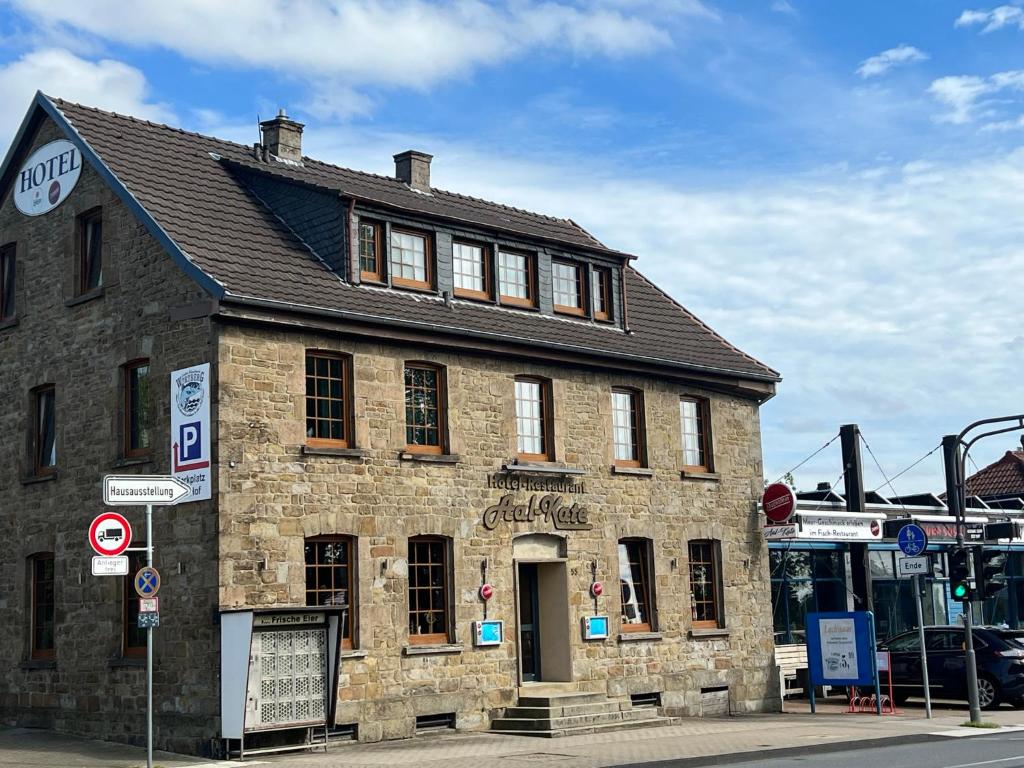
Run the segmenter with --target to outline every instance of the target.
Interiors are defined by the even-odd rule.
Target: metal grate
[[[256,728],[323,721],[325,716],[326,670],[326,630],[321,629],[258,632],[253,637],[253,654],[250,679],[250,705],[246,724],[247,728]]]
[[[633,707],[659,707],[661,704],[661,694],[658,692],[650,692],[648,693],[639,693],[630,695],[631,703]]]

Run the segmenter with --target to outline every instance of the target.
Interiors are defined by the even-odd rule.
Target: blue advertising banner
[[[875,685],[877,680],[873,617],[870,612],[828,612],[807,614],[806,630],[808,663],[812,685],[847,686]]]

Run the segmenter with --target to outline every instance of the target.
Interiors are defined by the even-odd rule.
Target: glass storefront
[[[839,550],[785,548],[769,550],[774,621],[774,635],[776,645],[805,642],[806,613],[847,610],[847,589],[845,573],[845,553]]]
[[[917,626],[915,599],[913,591],[914,579],[907,577],[898,577],[898,563],[904,556],[900,551],[869,551],[869,562],[871,574],[873,603],[877,639],[884,639]],[[933,575],[924,579],[922,602],[922,612],[925,625],[946,624],[950,622],[947,606],[944,556],[940,553],[931,553]]]
[[[1024,552],[1015,551],[1008,554],[1005,572],[1007,576],[1007,588],[984,602],[981,606],[981,624],[1004,624],[1012,628],[1024,628],[1024,568]]]

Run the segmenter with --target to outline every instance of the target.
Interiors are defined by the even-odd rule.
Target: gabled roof
[[[38,95],[19,135],[20,140],[39,109],[51,116],[190,276],[223,303],[259,302],[264,306],[331,313],[340,319],[411,327],[572,351],[606,359],[616,359],[766,382],[779,381],[778,373],[737,349],[632,268],[624,268],[630,334],[616,327],[461,301],[445,302],[439,297],[348,283],[328,265],[328,258],[314,251],[244,184],[238,169],[272,175],[283,184],[303,184],[338,195],[404,210],[428,219],[439,217],[471,223],[480,228],[555,243],[572,250],[626,256],[604,246],[575,223],[437,190],[430,195],[414,192],[398,180],[340,168],[309,159],[301,166],[259,161],[250,147]],[[17,144],[0,172],[9,175]]]
[[[980,470],[966,480],[966,494],[987,499],[1024,496],[1024,451],[1008,451],[999,460]]]

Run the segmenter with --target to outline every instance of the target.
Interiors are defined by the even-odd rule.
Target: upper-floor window
[[[650,539],[630,538],[618,540],[618,552],[621,598],[621,623],[623,632],[650,631],[654,628],[653,616],[654,612],[651,543]]]
[[[102,251],[102,209],[95,209],[80,216],[78,221],[79,235],[79,255],[80,259],[79,268],[79,292],[84,293],[100,287],[102,283],[103,256]]]
[[[306,353],[306,426],[307,444],[314,446],[339,447],[349,447],[351,440],[351,394],[350,390],[349,359],[337,353],[311,351]]]
[[[29,558],[31,586],[31,645],[30,654],[32,659],[50,659],[54,658],[55,642],[55,578],[54,567],[55,561],[53,553],[39,553]]]
[[[719,543],[715,540],[706,539],[690,541],[688,546],[691,599],[692,627],[697,628],[717,628],[721,626],[721,588]]]
[[[0,320],[6,320],[14,317],[15,313],[16,251],[16,245],[12,243],[0,248]]]
[[[490,268],[487,248],[482,246],[459,242],[453,242],[453,258],[454,292],[458,296],[481,299],[490,299]]]
[[[683,461],[684,468],[699,471],[711,471],[712,463],[710,447],[709,416],[709,408],[708,401],[700,398],[685,397],[680,399],[680,415],[682,439]]]
[[[594,319],[608,321],[611,317],[611,272],[608,268],[595,267],[592,271],[592,280],[591,291]]]
[[[392,228],[390,261],[391,283],[396,286],[427,289],[432,288],[432,274],[430,245],[428,237],[424,234]]]
[[[353,647],[354,583],[355,563],[354,552],[355,538],[347,536],[322,536],[305,539],[306,593],[306,606],[326,605],[347,608],[342,617],[341,635],[343,649]]]
[[[445,446],[445,401],[443,368],[425,363],[407,363],[405,367],[406,447],[408,451],[422,453],[443,453]]]
[[[55,387],[51,385],[46,385],[33,390],[32,397],[33,409],[32,436],[33,466],[34,474],[41,475],[53,473],[56,469],[55,391]]]
[[[585,314],[584,301],[584,282],[582,278],[582,266],[566,262],[554,261],[552,265],[552,274],[554,309],[558,312],[581,315]]]
[[[517,452],[520,457],[532,460],[551,461],[553,456],[551,390],[549,381],[535,378],[520,377],[515,379],[515,399],[517,434]]]
[[[644,461],[644,430],[642,393],[636,390],[626,389],[612,389],[613,446],[614,462],[618,466],[633,467],[641,467]]]
[[[500,250],[499,255],[499,292],[502,303],[530,307],[535,306],[536,300],[535,257],[529,254]]]
[[[361,280],[379,282],[383,282],[383,261],[381,253],[382,241],[382,228],[380,224],[374,222],[360,221],[358,228],[358,241],[359,261]]]
[[[409,639],[411,644],[428,644],[447,643],[450,638],[452,578],[450,559],[450,541],[444,538],[432,536],[418,536],[409,539],[408,562],[409,596]]]
[[[136,457],[149,453],[151,437],[150,410],[149,360],[140,360],[124,365],[124,433],[123,437],[124,455],[128,457]]]
[[[125,553],[129,560],[128,575],[123,577],[122,594],[122,657],[137,657],[146,655],[147,643],[147,630],[138,627],[139,600],[134,588],[134,575],[140,569],[146,565],[146,551],[130,551]],[[140,543],[133,540],[134,547],[141,548],[147,547],[144,542]]]

